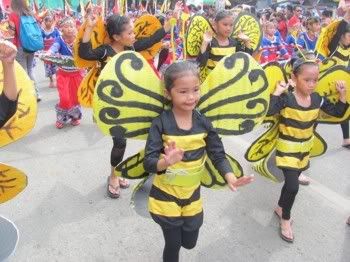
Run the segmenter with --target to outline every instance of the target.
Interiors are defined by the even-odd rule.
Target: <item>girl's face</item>
[[[46,28],[51,28],[53,24],[53,18],[51,17],[46,17],[44,20],[44,24]]]
[[[269,23],[266,27],[266,34],[270,36],[273,36],[275,34],[276,30],[275,25],[273,23]]]
[[[176,79],[172,88],[167,93],[171,100],[174,109],[185,112],[190,112],[194,110],[199,100],[200,96],[200,82],[198,76],[188,73]]]
[[[297,75],[292,74],[292,79],[295,83],[295,84],[297,91],[306,96],[309,95],[314,92],[314,88],[315,89],[318,82],[319,74],[319,69],[318,65],[312,65],[304,64],[306,65],[301,65],[301,67]]]
[[[68,37],[73,37],[75,36],[77,32],[75,24],[73,21],[68,21],[70,22],[67,22],[63,25],[61,31],[62,29],[62,32],[63,36]]]
[[[341,36],[340,42],[343,46],[347,47],[350,46],[350,32],[348,32],[344,34]]]
[[[321,24],[318,22],[311,24],[309,30],[310,28],[310,31],[316,34],[320,33],[321,29]]]
[[[120,35],[115,35],[114,34],[113,39],[118,42],[122,45],[125,46],[130,47],[134,44],[135,40],[134,26],[133,25],[131,21],[130,23],[124,26],[124,30],[122,31]]]
[[[228,16],[216,22],[216,30],[218,35],[225,37],[230,37],[232,33],[233,29],[233,18],[232,16]]]

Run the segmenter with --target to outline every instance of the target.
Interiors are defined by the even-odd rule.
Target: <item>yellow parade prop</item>
[[[23,190],[27,185],[27,178],[25,174],[21,171],[13,167],[0,163],[0,203],[3,203],[13,198]]]

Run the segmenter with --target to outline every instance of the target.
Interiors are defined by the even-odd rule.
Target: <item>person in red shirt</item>
[[[277,28],[280,33],[281,37],[282,35],[282,39],[284,42],[286,38],[288,33],[287,20],[285,16],[282,12],[277,12],[276,17],[278,23]]]

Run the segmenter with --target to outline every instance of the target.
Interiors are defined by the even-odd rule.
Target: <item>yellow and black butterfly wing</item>
[[[325,140],[321,137],[319,133],[316,132],[316,129],[314,132],[313,145],[310,152],[310,157],[315,157],[323,155],[327,150],[327,144]]]
[[[208,158],[206,161],[205,166],[206,170],[205,175],[202,176],[201,181],[201,185],[205,187],[214,189],[218,188],[218,189],[222,188],[226,185],[226,181],[225,180],[214,166],[211,160]],[[241,166],[238,162],[238,161],[228,154],[226,154],[226,157],[236,177],[239,178],[243,176],[243,170]]]
[[[13,167],[0,163],[0,203],[3,203],[13,198],[23,190],[27,185],[27,176],[21,171]]]
[[[319,78],[321,78],[328,70],[336,65],[337,65],[337,61],[333,58],[327,58],[323,60],[319,65]]]
[[[269,104],[269,98],[268,83],[265,72],[257,62],[249,55],[245,53],[239,52],[232,55],[224,57],[211,72],[205,81],[201,86],[201,98],[198,105],[199,110],[210,120],[220,135],[238,135],[248,133],[263,121],[267,112]]]
[[[163,111],[167,101],[164,97],[160,79],[156,75],[151,67],[141,54],[131,51],[126,51],[120,53],[112,58],[103,69],[98,79],[93,100],[93,106],[94,116],[99,127],[104,134],[114,136],[123,136],[127,138],[146,139],[152,120],[156,117]]]
[[[235,37],[241,32],[248,36],[250,40],[253,51],[255,51],[260,47],[263,35],[261,26],[259,20],[253,15],[249,13],[243,12],[241,12],[235,19],[234,21],[233,30],[232,36]]]
[[[89,108],[91,108],[93,103],[93,99],[94,91],[97,81],[98,78],[100,74],[101,70],[99,67],[95,66],[94,67],[90,69],[88,73],[84,78],[81,83],[78,89],[78,100],[81,106]]]
[[[276,157],[275,155],[276,151],[272,150],[267,156],[261,160],[254,163],[253,165],[253,169],[259,174],[266,178],[275,182],[283,182],[284,178],[282,170],[276,166]]]
[[[140,16],[135,22],[134,25],[134,29],[135,37],[137,40],[149,37],[154,34],[157,30],[161,28],[162,26],[160,22],[155,16],[147,14]],[[149,48],[140,52],[145,59],[149,60],[155,57],[159,52],[162,46],[162,44],[159,40],[159,42],[153,45]]]
[[[186,47],[187,53],[189,56],[196,57],[199,55],[201,46],[203,41],[203,36],[206,31],[210,31],[215,32],[214,28],[212,26],[208,20],[204,17],[200,15],[195,15],[191,20],[189,25],[188,28],[186,36]]]
[[[142,150],[141,151],[134,155],[129,157],[123,161],[116,167],[114,172],[116,176],[118,176],[130,179],[140,179],[149,176],[149,172],[148,174],[144,169],[143,164],[145,152],[146,151]]]
[[[15,61],[15,71],[16,77],[17,87],[19,91],[18,100],[17,110],[14,116],[10,119],[7,122],[0,130],[0,147],[4,146],[13,142],[23,137],[30,132],[35,125],[37,113],[37,103],[33,83],[28,76],[22,67]],[[3,69],[0,63],[0,93],[2,93],[3,87]]]
[[[336,89],[335,84],[336,80],[342,80],[346,82],[346,86],[349,87],[350,85],[350,70],[343,66],[337,65],[327,70],[319,80],[317,86],[315,90],[316,92],[330,100],[334,105],[339,99],[339,95]],[[343,122],[350,118],[350,109],[349,107],[343,117],[339,118],[337,117],[331,116],[322,111],[320,113],[318,120],[318,122],[323,123],[327,123],[334,124]],[[346,101],[350,104],[350,92],[347,92],[346,97]]]
[[[328,57],[330,54],[329,45],[332,39],[336,33],[338,27],[341,21],[340,20],[336,20],[330,24],[325,28],[322,30],[320,35],[317,41],[315,49],[316,52],[324,57]]]
[[[73,55],[75,66],[79,68],[90,68],[96,66],[97,61],[91,61],[83,59],[80,57],[78,52],[80,43],[83,37],[86,27],[86,22],[87,24],[86,20],[79,29],[78,32],[76,39],[73,46]],[[109,43],[109,39],[106,31],[103,19],[101,16],[99,16],[96,24],[91,34],[91,39],[90,39],[92,47],[92,49],[94,49],[102,45],[102,44]]]

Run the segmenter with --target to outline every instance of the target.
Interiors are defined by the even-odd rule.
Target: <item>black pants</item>
[[[341,123],[341,127],[343,135],[343,139],[348,139],[349,137],[349,121],[344,121],[346,122]]]
[[[278,202],[278,206],[282,207],[282,218],[289,221],[290,217],[291,209],[293,205],[294,201],[299,189],[299,183],[298,178],[302,171],[298,171],[286,169],[282,169],[285,178],[285,182],[282,188],[280,198]]]
[[[188,249],[193,249],[196,245],[199,233],[199,229],[192,231],[184,231],[181,227],[169,228],[162,228],[163,234],[164,235],[165,245],[163,253],[163,262],[179,262],[179,252],[181,247]]]
[[[125,138],[117,137],[112,137],[113,141],[113,147],[111,151],[111,153],[110,162],[112,167],[116,167],[122,160],[125,152],[126,146],[126,140]]]

